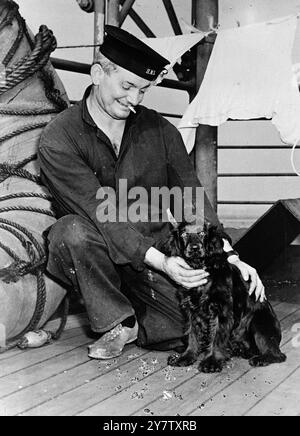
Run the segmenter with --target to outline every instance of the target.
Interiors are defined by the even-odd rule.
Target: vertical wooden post
[[[106,0],[94,0],[94,44],[97,45],[101,45],[103,42],[104,34],[105,18],[106,4]],[[98,57],[99,49],[99,47],[95,47],[94,54],[94,62],[96,62]]]
[[[125,0],[127,1],[121,0],[120,3],[122,6],[122,8],[120,12],[120,26],[122,25],[132,8],[136,0]]]
[[[106,20],[107,24],[113,25],[115,26],[119,26],[120,22],[120,0],[107,0],[107,18]]]
[[[200,125],[197,129],[195,147],[195,165],[198,177],[204,187],[208,197],[215,211],[217,212],[217,192],[218,170],[217,166],[218,162],[218,128],[204,125]],[[218,22],[218,0],[192,0],[192,24],[202,31],[206,32],[210,29],[210,25],[217,26]],[[214,37],[209,37],[197,48],[197,56],[196,91],[197,93],[203,80],[213,47]]]

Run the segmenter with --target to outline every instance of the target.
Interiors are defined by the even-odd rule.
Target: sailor
[[[158,350],[182,349],[183,322],[176,297],[176,283],[188,289],[207,283],[207,272],[191,270],[182,258],[167,257],[159,250],[160,242],[169,235],[170,225],[165,219],[152,219],[148,209],[146,219],[135,220],[120,211],[120,199],[112,202],[125,182],[127,190],[140,188],[151,197],[151,188],[196,188],[201,186],[197,178],[179,132],[173,125],[155,111],[141,105],[144,96],[167,66],[169,62],[130,33],[113,26],[106,26],[104,41],[97,61],[91,68],[92,85],[87,89],[81,102],[58,115],[45,129],[41,137],[39,148],[39,158],[42,182],[47,186],[53,197],[53,203],[58,219],[48,234],[49,250],[47,269],[49,274],[69,287],[78,289],[84,301],[92,330],[100,336],[89,348],[90,358],[107,359],[119,356],[126,344],[137,340],[137,345]],[[264,299],[264,288],[255,270],[243,262],[236,256],[231,256],[228,261],[235,262],[246,279],[251,278],[251,292],[256,292],[257,298]],[[205,220],[220,227],[218,219],[205,196]],[[109,220],[102,219],[108,209]],[[126,212],[133,201],[128,199]],[[231,251],[231,245],[227,242],[227,251]]]

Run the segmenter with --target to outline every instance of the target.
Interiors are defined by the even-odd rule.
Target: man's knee
[[[59,219],[52,227],[50,231],[48,236],[49,244],[49,249],[54,249],[58,247],[67,247],[68,249],[85,250],[89,243],[91,237],[95,238],[96,237],[99,243],[104,242],[101,235],[93,224],[86,219],[76,215],[68,215]]]

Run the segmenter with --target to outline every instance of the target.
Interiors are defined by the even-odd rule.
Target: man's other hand
[[[265,289],[261,280],[257,272],[254,268],[243,262],[236,256],[232,256],[228,258],[228,262],[235,265],[240,271],[244,280],[247,281],[250,279],[251,281],[249,292],[251,296],[255,291],[256,301],[264,302],[266,300]]]

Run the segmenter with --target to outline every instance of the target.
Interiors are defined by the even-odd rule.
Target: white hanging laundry
[[[182,56],[185,53],[202,40],[208,33],[201,32],[199,31],[198,33],[181,35],[169,37],[157,38],[144,38],[143,41],[145,43],[164,57],[170,61],[170,66],[166,67],[169,69],[173,67],[174,65]]]
[[[294,73],[298,84],[300,84],[300,63],[295,63],[297,64],[293,64],[293,73]]]
[[[264,117],[270,119],[279,131],[283,142],[294,144],[300,137],[300,96],[296,78],[292,63],[292,52],[298,20],[298,16],[291,16],[268,22],[255,24],[233,29],[219,31],[203,82],[197,95],[188,108],[178,126],[188,151],[192,150],[195,140],[196,127],[200,124],[216,126],[220,125],[229,119],[235,119],[244,120]]]

